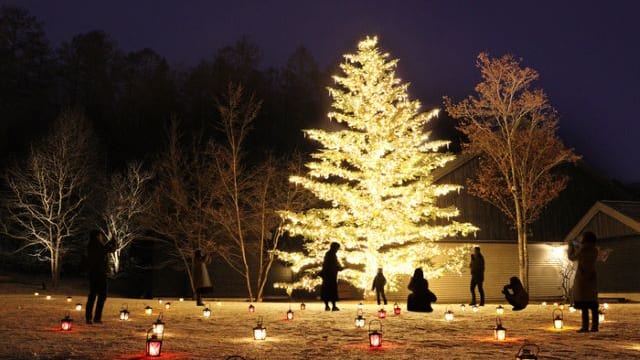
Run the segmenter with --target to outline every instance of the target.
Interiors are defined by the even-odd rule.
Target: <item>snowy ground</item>
[[[256,313],[248,314],[246,301],[209,301],[214,316],[208,320],[202,317],[202,307],[196,307],[192,301],[180,302],[176,299],[163,299],[172,303],[171,309],[163,311],[166,328],[161,359],[222,359],[235,353],[249,359],[513,359],[520,346],[527,341],[540,345],[540,359],[640,359],[640,304],[611,304],[599,333],[578,334],[579,313],[564,312],[566,326],[561,330],[553,330],[551,322],[553,306],[532,305],[522,312],[515,313],[507,309],[501,319],[507,330],[507,340],[502,342],[493,339],[496,304],[489,304],[476,313],[469,310],[462,313],[458,304],[449,306],[455,313],[455,320],[447,323],[442,317],[447,305],[439,303],[432,314],[402,312],[401,316],[393,316],[391,306],[386,307],[390,314],[383,322],[383,347],[372,350],[368,344],[367,330],[354,328],[357,302],[340,302],[341,312],[326,312],[319,302],[307,303],[306,311],[300,311],[299,304],[294,302],[295,320],[285,321],[286,303],[256,303]],[[0,292],[0,359],[144,359],[146,330],[156,318],[160,307],[157,300],[110,298],[106,302],[103,325],[85,325],[82,313],[73,309],[76,303],[84,303],[84,296],[75,296],[67,303],[65,293],[51,293],[52,298],[47,301],[45,292],[36,297],[25,290],[19,293]],[[258,317],[263,315],[268,337],[263,341],[253,341],[252,331]],[[59,322],[68,310],[75,320],[71,332],[59,331]],[[118,313],[124,302],[131,312],[129,322],[118,321]],[[367,322],[375,317],[377,305],[366,302],[365,311]],[[146,316],[143,309],[148,305],[152,306],[154,315]]]

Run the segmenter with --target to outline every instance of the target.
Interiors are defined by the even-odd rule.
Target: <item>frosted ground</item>
[[[222,359],[235,353],[249,359],[512,359],[522,344],[529,342],[540,345],[539,359],[640,359],[640,304],[611,304],[599,333],[577,334],[580,313],[564,312],[565,326],[561,331],[552,328],[552,306],[532,305],[522,312],[515,313],[507,309],[502,317],[503,324],[507,329],[507,340],[502,342],[493,339],[496,304],[489,304],[477,312],[461,311],[459,305],[436,304],[434,314],[402,312],[400,316],[393,316],[391,306],[386,307],[390,314],[383,322],[383,347],[372,350],[368,344],[367,329],[357,329],[354,325],[357,301],[340,302],[340,312],[326,312],[320,302],[308,302],[306,311],[300,311],[299,302],[291,303],[296,316],[293,321],[285,321],[288,303],[276,302],[256,304],[256,313],[247,312],[248,303],[243,301],[209,300],[213,314],[210,319],[203,319],[201,307],[196,307],[192,301],[181,302],[176,299],[162,299],[171,302],[171,309],[162,311],[166,328],[161,359]],[[157,300],[110,298],[106,302],[103,325],[85,325],[82,313],[74,310],[75,303],[84,303],[84,296],[74,295],[71,302],[66,301],[67,293],[43,293],[36,297],[31,290],[8,291],[0,287],[0,359],[144,359],[146,330],[157,317],[160,306]],[[256,324],[257,316],[263,316],[268,338],[262,342],[253,340],[252,329]],[[75,321],[70,332],[59,331],[59,322],[68,310]],[[378,307],[372,303],[364,303],[367,322],[375,317]],[[130,321],[118,321],[119,309],[126,303],[130,312]],[[447,308],[454,311],[455,319],[451,322],[444,321],[443,313]],[[148,304],[154,308],[152,316],[144,315],[144,309]]]

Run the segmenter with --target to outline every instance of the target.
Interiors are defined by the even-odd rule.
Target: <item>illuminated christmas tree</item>
[[[290,235],[304,238],[304,252],[277,252],[278,257],[290,265],[299,278],[292,284],[277,284],[276,286],[311,289],[322,281],[315,275],[319,270],[331,242],[341,243],[341,249],[338,254],[345,268],[338,277],[361,289],[369,289],[378,267],[382,267],[391,289],[397,288],[398,275],[411,275],[416,267],[422,266],[427,276],[433,279],[446,271],[460,271],[466,266],[468,247],[439,248],[435,242],[443,238],[478,231],[472,224],[449,221],[460,213],[456,207],[440,207],[435,204],[438,197],[460,189],[460,185],[434,184],[432,172],[454,159],[454,155],[438,151],[448,145],[449,141],[431,141],[424,125],[439,111],[421,112],[420,102],[408,99],[408,85],[394,75],[398,60],[392,60],[377,47],[377,37],[367,38],[359,43],[357,53],[345,55],[345,61],[340,65],[344,76],[333,76],[337,86],[328,89],[333,101],[329,118],[343,125],[341,130],[329,131],[317,129],[304,131],[307,136],[321,144],[321,148],[312,155],[313,160],[306,164],[308,171],[307,176],[291,176],[290,181],[309,190],[325,203],[325,207],[310,209],[301,213],[281,211]]]

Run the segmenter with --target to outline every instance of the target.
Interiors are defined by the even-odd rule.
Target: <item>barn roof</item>
[[[640,201],[597,201],[591,208],[580,220],[566,236],[565,241],[575,238],[585,230],[593,219],[600,214],[606,215],[624,225],[633,231],[640,234]]]

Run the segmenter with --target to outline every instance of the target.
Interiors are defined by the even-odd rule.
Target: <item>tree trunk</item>
[[[51,255],[51,266],[52,286],[53,288],[57,288],[59,282],[60,276],[59,256],[59,252],[58,251],[54,251]]]

